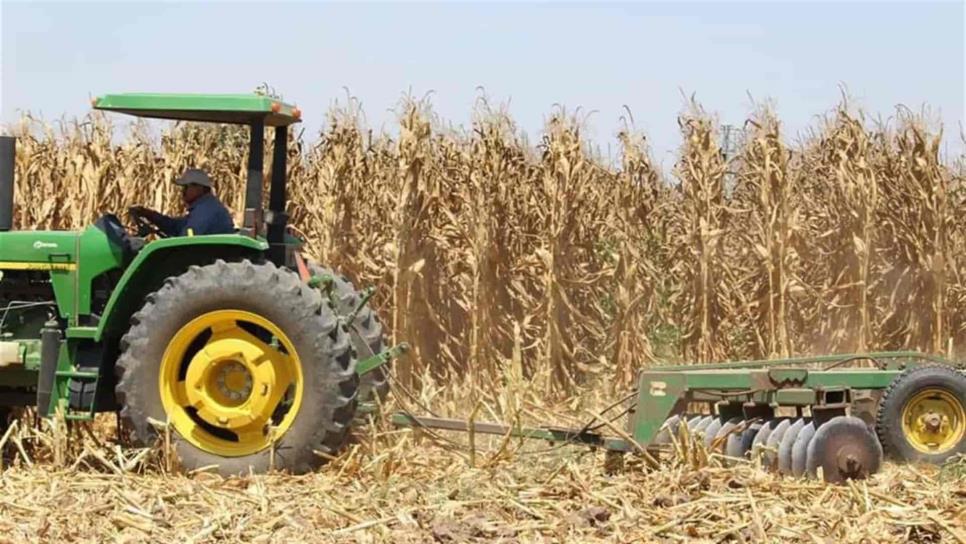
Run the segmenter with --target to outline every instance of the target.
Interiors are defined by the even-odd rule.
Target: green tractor
[[[250,133],[243,226],[232,234],[174,237],[153,237],[147,224],[130,233],[115,215],[107,214],[81,231],[13,231],[14,137],[0,138],[0,409],[4,423],[14,407],[35,406],[40,416],[62,415],[67,420],[91,420],[97,412],[117,411],[137,442],[151,445],[161,433],[170,432],[185,469],[215,465],[222,474],[261,472],[271,467],[298,473],[311,470],[344,445],[359,402],[385,393],[387,379],[380,365],[396,352],[385,349],[381,324],[368,305],[370,292],[357,292],[346,278],[299,257],[300,240],[288,234],[286,210],[287,127],[301,119],[298,108],[263,95],[111,94],[93,100],[94,108],[152,118],[247,125]],[[263,160],[265,127],[275,128],[267,210],[263,208]]]

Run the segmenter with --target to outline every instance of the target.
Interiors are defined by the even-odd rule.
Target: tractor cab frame
[[[241,233],[254,237],[263,237],[270,244],[266,257],[278,266],[293,266],[293,244],[286,243],[287,159],[288,127],[301,121],[301,112],[298,107],[269,96],[254,94],[187,94],[124,93],[105,95],[92,100],[94,109],[127,114],[145,118],[244,125],[249,128],[249,138],[245,204]],[[263,205],[265,128],[274,128],[272,159],[267,210]]]

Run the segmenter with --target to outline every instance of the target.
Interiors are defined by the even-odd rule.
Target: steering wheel
[[[139,244],[129,236],[124,226],[120,220],[116,215],[108,213],[101,216],[94,224],[97,228],[101,230],[113,244],[121,248],[126,259],[132,258],[134,253],[143,246],[143,242]]]
[[[108,237],[118,243],[123,245],[128,236],[126,231],[121,221],[116,215],[108,213],[103,215],[95,222],[95,226],[107,234]]]
[[[153,234],[161,238],[167,238],[167,234],[162,231],[145,217],[133,211],[132,210],[129,214],[131,218],[134,222],[137,228],[136,236],[142,238],[146,237],[151,234]]]

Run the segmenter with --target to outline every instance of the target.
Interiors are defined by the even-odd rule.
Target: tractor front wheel
[[[194,267],[182,275],[168,279],[161,289],[147,297],[145,305],[133,315],[131,328],[121,341],[122,352],[117,362],[117,395],[123,420],[131,426],[137,439],[147,444],[156,440],[160,431],[151,421],[169,424],[183,468],[192,469],[214,465],[224,475],[280,469],[296,473],[307,472],[325,461],[317,452],[333,455],[344,445],[355,410],[358,382],[348,336],[317,291],[303,284],[296,273],[267,264],[220,261],[210,266]]]

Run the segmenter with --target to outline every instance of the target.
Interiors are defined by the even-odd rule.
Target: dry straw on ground
[[[55,442],[56,433],[20,429],[11,434],[23,444],[0,477],[0,542],[402,542],[837,542],[964,542],[966,530],[966,459],[943,468],[888,465],[870,480],[835,487],[812,481],[781,479],[749,463],[727,468],[697,446],[688,456],[665,459],[660,470],[650,470],[634,460],[616,472],[606,470],[604,454],[579,447],[549,448],[541,444],[477,438],[475,455],[470,455],[466,436],[451,435],[445,442],[375,422],[358,433],[358,440],[343,455],[312,475],[298,476],[275,474],[226,479],[206,473],[168,473],[163,451],[125,450],[111,446],[110,420],[102,420],[90,436],[81,432],[70,441]],[[443,413],[456,405],[440,406],[423,397]]]
[[[637,370],[662,359],[706,360],[887,348],[917,349],[960,356],[966,348],[966,230],[962,224],[964,161],[939,157],[940,136],[923,117],[901,109],[888,124],[873,127],[848,103],[837,108],[802,142],[789,137],[767,106],[751,114],[743,147],[732,157],[721,152],[715,120],[694,104],[681,115],[682,146],[674,167],[661,172],[628,114],[618,138],[621,155],[611,162],[590,152],[577,117],[555,111],[538,145],[530,145],[504,110],[480,100],[469,130],[445,128],[425,102],[400,103],[398,137],[367,132],[355,101],[334,110],[319,137],[291,137],[291,215],[312,256],[379,290],[374,301],[396,340],[413,344],[413,355],[398,365],[397,377],[443,414],[501,421],[550,421],[572,425],[628,388]],[[36,432],[27,425],[10,436],[2,448],[12,465],[0,474],[0,541],[71,541],[500,541],[964,542],[964,468],[890,467],[869,482],[839,487],[774,478],[750,466],[722,469],[717,461],[677,464],[650,473],[638,465],[608,476],[600,453],[569,447],[527,454],[512,442],[474,437],[476,451],[454,450],[434,439],[378,426],[320,473],[299,477],[276,475],[224,480],[212,476],[167,474],[164,454],[114,449],[108,427],[68,442],[64,430]],[[94,115],[56,127],[27,117],[19,127],[17,221],[20,228],[79,228],[101,213],[140,203],[175,212],[178,196],[168,181],[187,165],[208,168],[216,179],[220,196],[237,211],[243,198],[245,133],[234,128],[179,125],[165,131],[159,143],[140,124],[114,138],[110,119]]]

